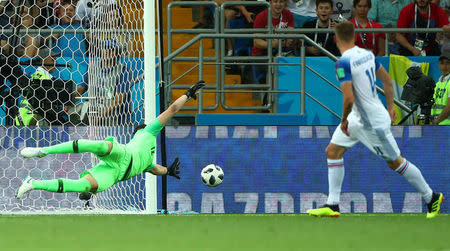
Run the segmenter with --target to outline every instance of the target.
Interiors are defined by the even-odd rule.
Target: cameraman
[[[434,104],[431,110],[431,114],[433,118],[431,124],[438,125],[450,125],[450,83],[450,43],[445,43],[442,49],[442,52],[439,58],[439,62],[438,66],[442,74],[442,75],[436,85],[433,98],[434,98]]]
[[[32,89],[36,87],[33,83],[30,87],[24,90],[24,96],[19,105],[19,111],[15,119],[15,124],[18,126],[31,126],[35,125],[44,126],[61,124],[65,122],[62,117],[63,111],[62,107],[55,108],[57,103],[47,92],[52,90],[47,90],[41,82],[41,86],[38,90]],[[54,83],[61,79],[57,78],[58,73],[55,66],[56,60],[61,54],[53,52],[50,49],[44,48],[39,49],[38,58],[42,59],[43,65],[38,67],[35,72],[31,76],[31,82],[35,81],[50,80]],[[41,96],[43,94],[46,98],[43,100]],[[49,106],[47,102],[52,103]]]

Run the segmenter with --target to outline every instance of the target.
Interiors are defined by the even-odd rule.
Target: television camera
[[[433,104],[433,97],[435,85],[435,80],[430,76],[425,76],[422,72],[419,66],[414,66],[409,68],[406,72],[408,79],[404,86],[403,93],[402,91],[401,99],[409,102],[414,105],[413,109],[397,124],[401,124],[405,121],[420,107],[421,114],[418,115],[418,121],[424,121],[425,124],[429,124],[431,117],[431,108]]]

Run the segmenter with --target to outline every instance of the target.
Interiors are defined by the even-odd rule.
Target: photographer
[[[434,103],[431,110],[431,114],[433,118],[431,124],[438,125],[450,125],[450,83],[450,43],[448,43],[443,46],[441,54],[439,58],[439,68],[442,73],[442,75],[436,85],[433,98],[434,98]]]

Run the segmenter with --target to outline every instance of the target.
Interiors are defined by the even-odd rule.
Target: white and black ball
[[[212,187],[213,187],[217,186],[221,184],[224,178],[224,173],[221,167],[215,164],[210,164],[208,165],[202,169],[201,174],[202,182],[206,185]]]

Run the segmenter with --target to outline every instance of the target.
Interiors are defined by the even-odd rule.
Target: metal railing
[[[229,107],[225,103],[225,93],[241,92],[294,93],[299,93],[301,102],[300,105],[300,114],[305,114],[305,96],[307,96],[336,116],[339,117],[336,113],[322,103],[316,98],[305,91],[305,69],[309,69],[330,85],[340,91],[340,88],[335,85],[329,80],[322,76],[315,70],[305,64],[305,46],[303,41],[315,47],[332,60],[336,61],[338,58],[329,52],[305,35],[309,33],[334,33],[334,29],[305,29],[301,28],[291,29],[230,29],[225,28],[225,24],[224,9],[229,6],[238,5],[265,5],[269,7],[268,16],[269,23],[271,19],[270,6],[265,2],[226,2],[219,7],[213,2],[172,2],[168,8],[168,42],[169,54],[165,59],[166,67],[171,67],[173,62],[178,61],[187,61],[198,62],[198,64],[174,80],[172,80],[171,71],[166,71],[170,88],[185,88],[189,85],[171,85],[187,74],[188,74],[198,67],[198,78],[203,79],[203,65],[216,65],[216,84],[203,91],[204,92],[216,93],[216,104],[211,107],[203,106],[202,100],[200,100],[197,107],[188,107],[189,110],[198,109],[200,113],[205,109],[212,110],[217,108],[220,101],[223,108],[230,110],[246,110],[253,109],[257,110],[267,108],[263,106]],[[272,83],[272,78],[268,76],[266,84],[229,85],[225,83],[225,65],[251,65],[260,64],[268,66],[268,72],[273,73],[273,66],[282,65],[299,65],[300,69],[300,91],[280,91],[275,88],[278,83]],[[273,62],[274,56],[270,49],[267,56],[225,56],[225,38],[244,39],[268,39],[268,47],[271,47],[272,39],[298,39],[302,41],[302,45],[300,49],[300,64],[290,64]],[[196,6],[202,5],[214,6],[215,12],[215,17],[221,17],[215,20],[213,29],[174,29],[170,24],[172,6]],[[416,28],[412,29],[408,28],[401,29],[393,28],[381,28],[379,29],[356,29],[356,32],[375,33],[395,33],[399,32],[406,33],[431,33],[442,32],[442,28]],[[177,49],[173,51],[171,42],[172,34],[179,34],[182,33],[199,34]],[[201,41],[205,39],[214,39],[215,52],[214,57],[203,57],[203,45]],[[179,54],[197,42],[200,43],[198,57],[180,57]],[[412,110],[397,99],[393,101],[403,110],[407,112]],[[384,91],[377,86],[377,91],[384,95]],[[281,43],[279,43],[279,51],[281,51]],[[248,89],[246,90],[232,90],[234,89]],[[248,61],[257,61],[258,63],[250,62]],[[218,38],[221,42],[217,44]]]
[[[203,57],[203,41],[197,40],[194,41],[186,46],[182,46],[183,50],[178,49],[174,52],[172,52],[172,43],[174,34],[206,34],[208,33],[215,34],[219,33],[219,18],[214,19],[214,29],[172,29],[172,8],[176,6],[188,6],[186,7],[193,6],[214,7],[214,16],[219,17],[219,9],[217,3],[212,1],[204,2],[182,1],[184,2],[171,2],[167,8],[167,41],[168,45],[167,48],[169,56],[165,57],[164,64],[166,76],[166,80],[168,88],[166,100],[168,101],[167,106],[172,99],[171,95],[172,95],[171,89],[175,87],[171,85],[198,67],[199,77],[203,75],[203,67],[204,61],[210,62],[214,62],[216,67],[216,72],[220,72],[219,57],[219,50],[216,49],[213,57]],[[174,80],[172,80],[172,65],[174,61],[198,61],[198,64],[193,67]],[[199,50],[199,57],[180,57],[174,58],[197,41],[200,43]],[[201,113],[203,109],[210,110],[214,110],[218,108],[218,102],[213,107],[191,107],[187,106],[183,109],[192,109],[190,110],[198,109]],[[216,74],[215,79],[215,85],[208,85],[208,88],[220,89],[220,76]],[[215,39],[214,44],[214,48],[220,48],[219,40]],[[176,85],[176,88],[187,88],[191,85]],[[199,103],[203,101],[203,96],[199,94]],[[220,98],[218,91],[215,96],[216,101]]]

